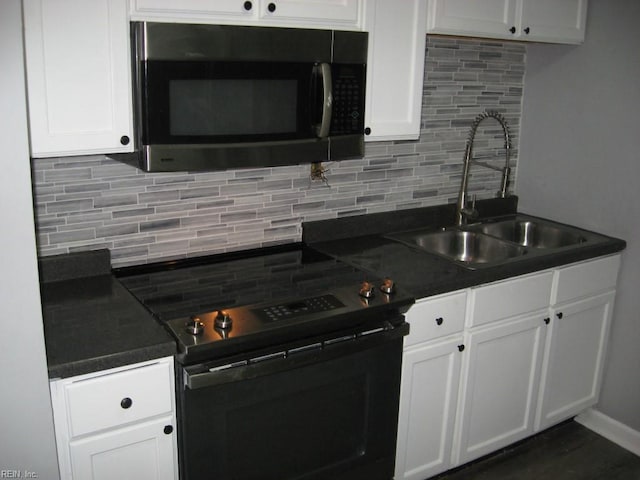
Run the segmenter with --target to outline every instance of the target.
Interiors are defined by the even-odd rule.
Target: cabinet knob
[[[272,13],[275,12],[276,8],[276,7],[275,3],[269,3],[267,7],[268,11]]]
[[[515,34],[516,30],[515,26],[513,26],[508,30],[513,34]]]
[[[121,400],[120,404],[123,409],[127,409],[131,407],[133,402],[132,403],[132,399],[128,397],[126,397]]]
[[[530,28],[528,27],[527,27],[524,29],[524,33],[527,34],[531,33],[530,32]]]
[[[366,127],[364,130],[365,135],[370,135],[371,133],[371,129],[370,127]]]
[[[550,322],[550,318],[546,317],[548,318],[544,318],[544,323],[548,325]]]
[[[556,315],[558,319],[562,319],[563,318],[563,314],[562,312],[558,312]]]
[[[252,2],[250,1],[245,1],[243,5],[244,10],[246,11],[250,11],[252,8]]]
[[[124,135],[125,136],[121,136],[120,141],[121,144],[124,145],[128,145],[130,142],[130,138],[128,136]]]
[[[437,324],[438,325],[442,325],[443,321],[443,318],[441,317],[436,318],[435,320]]]
[[[169,435],[170,434],[173,432],[173,426],[171,425],[166,425],[163,430],[165,434]]]
[[[464,344],[460,344],[462,345],[458,345],[458,348],[459,352],[460,352],[464,351],[465,347]]]

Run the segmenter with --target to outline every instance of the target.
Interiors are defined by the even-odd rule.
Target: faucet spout
[[[473,159],[473,145],[477,129],[480,123],[487,118],[493,118],[499,122],[504,132],[505,148],[505,166],[501,169],[502,173],[501,187],[496,196],[503,198],[508,197],[508,187],[510,171],[510,159],[511,137],[508,125],[505,119],[499,112],[490,110],[479,114],[474,120],[471,126],[466,145],[465,150],[463,169],[461,185],[457,201],[456,216],[456,224],[459,225],[466,223],[467,219],[477,217],[477,212],[474,207],[470,208],[467,205],[467,197],[469,174],[471,163]],[[484,162],[475,162],[490,169],[496,169],[496,168]]]

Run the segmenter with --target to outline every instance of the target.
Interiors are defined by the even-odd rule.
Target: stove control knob
[[[374,285],[368,281],[364,281],[361,285],[359,293],[360,296],[364,298],[369,299],[373,297],[374,295]]]
[[[196,316],[192,316],[185,324],[185,328],[188,333],[192,335],[199,335],[203,333],[204,327],[204,323],[200,319],[200,318]]]
[[[383,281],[383,282],[380,286],[380,290],[384,293],[388,295],[395,293],[395,285],[392,279],[391,279],[387,277]]]
[[[219,310],[215,318],[214,323],[215,328],[224,329],[230,329],[232,325],[232,319],[225,311]]]

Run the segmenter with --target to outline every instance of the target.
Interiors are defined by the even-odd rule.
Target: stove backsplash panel
[[[486,109],[496,109],[504,114],[511,127],[513,139],[512,165],[515,176],[525,65],[525,45],[520,43],[428,36],[427,43],[421,134],[418,141],[366,143],[365,158],[325,164],[327,183],[317,180],[311,181],[309,165],[197,173],[146,173],[104,156],[91,156],[33,159],[33,178],[39,255],[44,256],[106,247],[110,249],[113,266],[123,266],[300,241],[302,222],[427,206],[454,202],[459,187],[464,148],[469,126],[476,115]],[[499,126],[488,124],[476,137],[475,154],[500,166],[503,160]],[[480,198],[490,198],[499,188],[500,174],[482,168],[473,170],[469,189]]]

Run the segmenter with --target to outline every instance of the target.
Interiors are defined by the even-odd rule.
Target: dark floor
[[[535,436],[503,451],[448,473],[435,477],[438,480],[596,480],[640,480],[640,458],[579,424],[573,421],[569,421]]]

